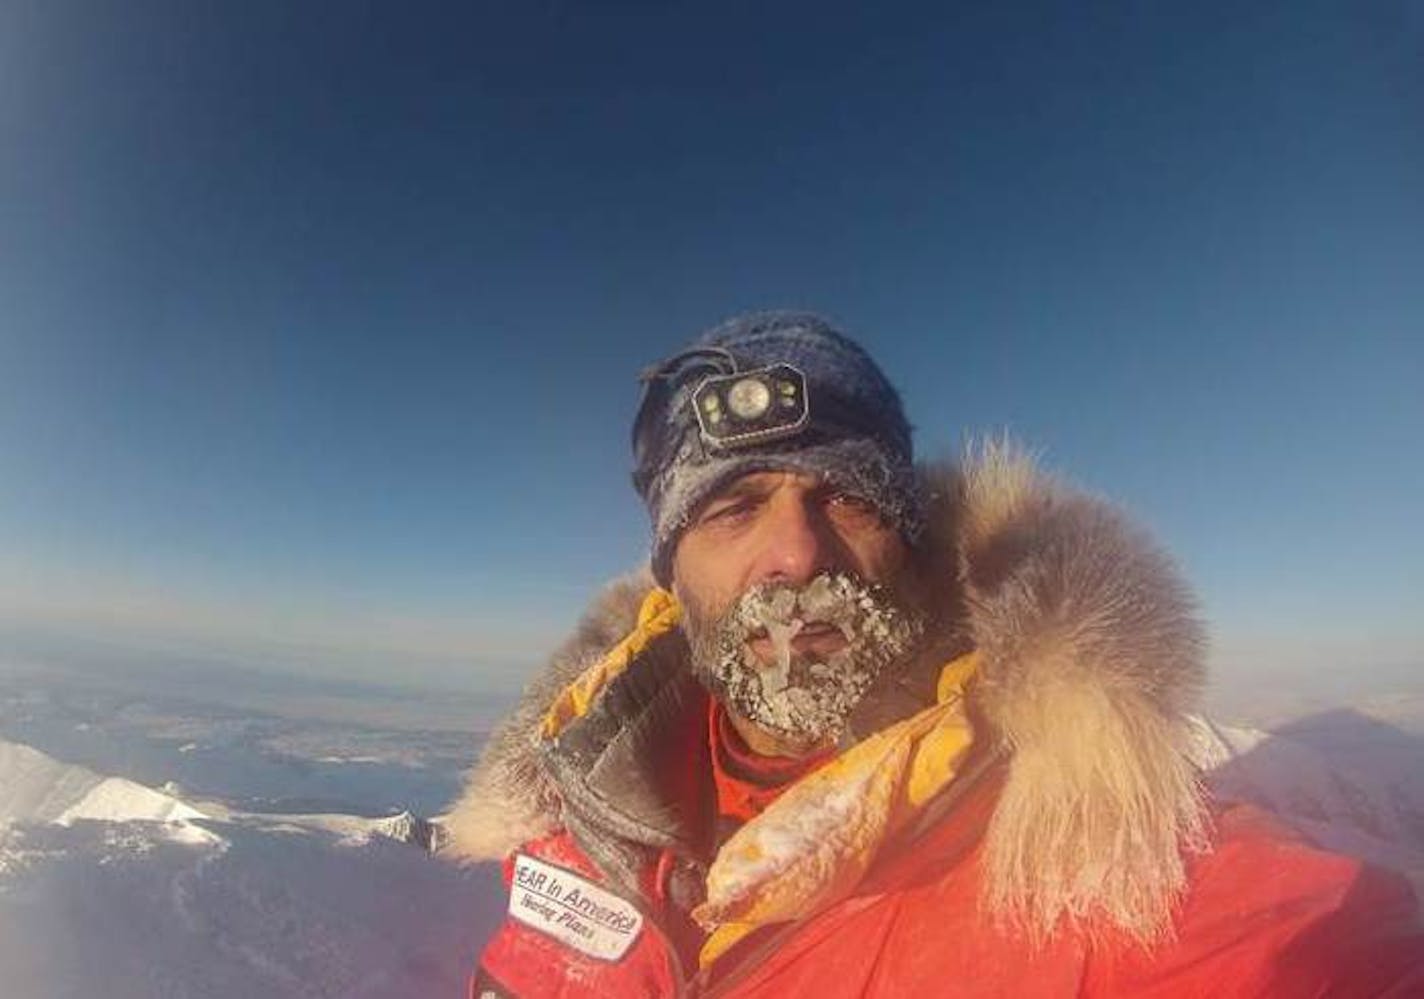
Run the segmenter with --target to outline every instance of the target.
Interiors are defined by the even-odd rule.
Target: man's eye
[[[836,515],[855,518],[879,518],[879,511],[873,503],[864,497],[852,493],[838,492],[830,495],[827,499],[827,506]]]
[[[750,498],[713,505],[701,517],[698,523],[707,523],[720,522],[725,523],[734,522],[747,516],[754,510],[755,504]]]

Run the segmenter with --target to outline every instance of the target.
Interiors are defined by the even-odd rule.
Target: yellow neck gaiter
[[[973,744],[973,729],[964,704],[964,688],[977,669],[978,655],[972,652],[945,665],[938,680],[936,704],[863,740],[786,791],[760,815],[743,826],[722,846],[708,874],[706,900],[692,915],[710,934],[700,953],[699,964],[705,968],[748,933],[763,926],[804,918],[847,896],[858,885],[876,858],[880,845],[904,828],[926,803],[953,780]]]

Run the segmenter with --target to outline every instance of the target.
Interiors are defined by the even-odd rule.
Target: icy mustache
[[[764,695],[774,695],[789,686],[793,639],[809,625],[826,625],[837,629],[849,646],[854,643],[862,617],[874,614],[880,603],[869,585],[845,573],[829,573],[818,576],[801,589],[785,584],[768,584],[751,589],[739,599],[732,616],[735,642],[742,645],[764,632],[773,647],[774,663],[761,671],[761,682]]]

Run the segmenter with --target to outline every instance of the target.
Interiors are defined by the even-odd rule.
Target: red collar
[[[716,790],[718,815],[743,823],[757,816],[789,787],[833,758],[837,752],[831,748],[800,758],[765,756],[750,749],[732,724],[728,712],[715,697],[710,699],[708,733],[713,776]]]

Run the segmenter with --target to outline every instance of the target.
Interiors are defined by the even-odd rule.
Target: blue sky
[[[506,685],[552,644],[599,582],[642,557],[646,524],[628,483],[627,428],[637,400],[636,371],[709,323],[745,309],[792,305],[828,312],[863,340],[902,389],[924,454],[954,452],[967,432],[1008,430],[1042,453],[1047,464],[1128,505],[1172,547],[1201,591],[1224,667],[1424,663],[1424,446],[1424,5],[1413,3],[1204,5],[899,6],[608,4],[7,4],[0,8],[0,610],[23,654],[48,655],[66,639],[144,641],[180,656],[198,648],[273,668]]]

